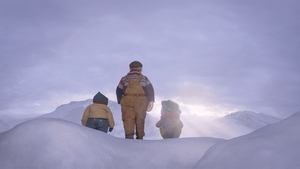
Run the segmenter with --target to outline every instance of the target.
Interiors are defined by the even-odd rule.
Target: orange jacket
[[[82,125],[86,126],[86,125],[88,118],[100,118],[107,119],[109,123],[109,127],[112,128],[113,128],[115,124],[114,121],[113,115],[110,109],[104,104],[94,103],[90,105],[85,109],[85,110],[83,114],[81,122],[82,122]]]

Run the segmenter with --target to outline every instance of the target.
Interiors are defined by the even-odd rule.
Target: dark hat
[[[108,103],[108,98],[101,93],[99,92],[94,96],[93,101],[95,103],[103,104],[107,105]]]
[[[142,68],[142,66],[143,66],[141,62],[137,61],[134,61],[129,64],[130,69],[137,68]]]

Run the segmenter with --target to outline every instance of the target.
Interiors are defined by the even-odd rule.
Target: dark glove
[[[112,132],[113,130],[113,128],[109,128],[109,132]]]

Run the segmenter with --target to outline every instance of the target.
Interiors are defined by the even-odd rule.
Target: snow
[[[300,155],[300,149],[299,145],[300,141],[300,136],[299,132],[300,128],[300,112],[282,121],[264,127],[255,131],[250,134],[229,140],[215,146],[208,150],[208,151],[198,163],[194,169],[223,169],[225,168],[236,169],[299,169],[300,163],[299,159]]]
[[[8,125],[4,120],[3,122],[0,118],[0,132],[3,131],[7,130],[8,126]]]
[[[253,112],[247,111],[241,111],[232,113],[227,116],[218,119],[206,118],[202,116],[198,116],[193,113],[195,112],[183,112],[181,116],[184,126],[182,132],[181,137],[216,137],[220,138],[229,139],[243,135],[247,134],[259,128],[264,126],[275,122],[280,120],[276,118],[271,116]],[[43,116],[44,117],[49,117],[67,120],[81,125],[80,119],[81,121],[82,114],[86,106],[91,103],[91,100],[84,100],[86,101],[69,102],[71,103],[60,106],[54,111]],[[154,127],[156,123],[159,119],[159,117],[153,116],[161,113],[157,112],[149,112],[147,116],[145,123],[145,132],[146,134],[145,139],[161,139],[158,128]],[[111,134],[117,137],[123,138],[124,136],[123,124],[121,118],[121,111],[120,105],[115,102],[109,101],[109,106],[113,113],[115,119],[116,125],[113,132]]]
[[[229,139],[250,133],[257,129],[276,122],[281,120],[272,116],[260,113],[257,113],[249,111],[238,111],[217,119],[200,117],[196,115],[192,115],[187,113],[182,113],[182,120],[185,125],[183,132],[182,137],[198,136],[199,137],[216,137],[220,138]]]
[[[125,169],[123,168],[138,169],[142,168],[145,169],[180,169],[193,167],[205,152],[209,148],[213,145],[222,141],[221,139],[209,138],[187,138],[181,139],[155,140],[129,140],[113,137],[109,135],[90,128],[84,127],[74,123],[62,120],[49,118],[41,118],[21,123],[14,128],[4,133],[0,134],[0,159],[1,169],[41,169],[90,169],[94,168],[103,169]]]
[[[264,126],[275,122],[280,120],[276,118],[271,116],[253,112],[247,111],[243,111],[235,112],[223,117],[217,119],[213,118],[207,118],[203,116],[199,116],[194,113],[196,112],[190,112],[187,110],[181,114],[181,120],[185,123],[182,131],[181,138],[192,137],[214,137],[226,139],[230,139],[236,137],[247,134],[255,130]],[[61,119],[76,123],[81,125],[81,119],[84,109],[93,102],[90,99],[82,101],[73,101],[67,104],[62,105],[57,108],[53,112],[43,115],[38,118],[54,118]],[[154,126],[159,119],[160,113],[160,107],[158,106],[151,112],[147,113],[145,124],[145,131],[146,135],[144,138],[148,140],[154,140],[161,139],[159,129]],[[120,105],[115,102],[110,101],[108,105],[112,111],[115,119],[116,125],[111,135],[117,137],[124,138],[124,132],[122,120],[121,115],[121,110]],[[20,120],[12,120],[15,118],[3,118],[2,124],[0,123],[0,132],[5,131],[26,120],[28,120],[28,118]]]
[[[119,169],[123,168],[140,169],[151,169],[155,168],[160,169],[222,169],[226,168],[233,169],[298,169],[300,165],[298,158],[300,155],[300,150],[299,146],[300,140],[300,112],[284,120],[274,123],[277,119],[265,115],[252,112],[237,112],[214,121],[219,121],[206,128],[202,127],[209,123],[209,119],[205,124],[200,124],[201,120],[183,115],[181,119],[189,125],[185,125],[186,131],[192,126],[197,129],[200,129],[207,134],[227,134],[234,129],[240,129],[249,132],[254,128],[262,127],[249,134],[228,140],[204,137],[160,140],[127,140],[122,138],[114,137],[123,134],[121,115],[118,105],[113,102],[109,103],[119,125],[116,129],[117,133],[107,134],[80,125],[80,120],[84,109],[90,102],[90,100],[81,102],[73,102],[59,107],[54,112],[33,120],[27,121],[18,125],[12,129],[0,134],[0,159],[1,169],[51,169],[77,169],[88,168]],[[153,125],[157,119],[150,117],[146,126],[148,130],[158,131]],[[209,131],[214,128],[216,131]],[[222,126],[222,121],[225,122]]]
[[[182,112],[181,118],[184,124],[182,132],[181,137],[216,137],[220,138],[229,139],[243,135],[247,134],[259,128],[264,126],[275,122],[280,120],[271,116],[247,111],[242,111],[238,112],[232,113],[224,117],[216,119],[195,115],[195,112]],[[38,118],[54,118],[61,119],[73,122],[81,125],[81,118],[84,110],[88,105],[92,103],[92,100],[88,100],[80,101],[73,101],[67,104],[62,105],[57,108],[53,112],[43,115]],[[159,108],[152,112],[147,113],[147,117],[145,123],[145,132],[146,134],[145,139],[161,139],[158,128],[155,127],[156,122],[159,120],[160,110]],[[115,119],[116,125],[111,135],[122,138],[124,137],[123,123],[121,117],[121,111],[120,105],[115,102],[109,101],[109,106],[113,113]],[[2,123],[0,120],[0,132],[5,131],[26,120],[29,118],[20,119],[12,118],[3,118]]]
[[[8,130],[12,128],[18,124],[27,120],[31,119],[31,117],[26,117],[28,116],[22,117],[17,117],[9,115],[4,114],[0,114],[1,117],[0,122],[0,133]]]
[[[239,124],[248,128],[252,130],[256,130],[257,129],[276,122],[280,120],[279,119],[275,117],[261,113],[258,113],[250,111],[238,111],[225,116],[224,118],[223,116],[223,122],[228,123],[234,123]]]
[[[83,101],[75,101],[60,106],[54,111],[44,115],[40,117],[43,118],[54,118],[61,119],[76,123],[81,125],[81,119],[84,111],[87,106],[92,103],[92,100],[87,100]],[[111,101],[110,100],[108,105],[109,107],[112,111],[114,118],[115,122],[115,126],[113,132],[111,133],[113,136],[122,138],[124,137],[124,133],[123,124],[121,116],[121,109],[120,105],[115,102]],[[145,122],[145,132],[146,134],[145,139],[157,139],[161,138],[159,132],[159,131],[155,126],[155,125],[158,120],[158,118],[156,118],[149,113],[148,112]]]
[[[67,104],[64,104],[56,108],[53,112],[44,115],[41,117],[54,118],[63,119],[69,121],[80,124],[82,123],[80,121],[84,110],[91,102],[91,100],[86,100],[84,101],[73,101]]]

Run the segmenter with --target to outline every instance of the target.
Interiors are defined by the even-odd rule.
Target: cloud
[[[36,107],[37,102],[44,103],[39,106],[41,111],[52,108],[60,104],[56,102],[46,103],[56,97],[60,97],[74,99],[79,95],[85,96],[92,95],[99,90],[112,94],[121,77],[127,73],[129,61],[140,60],[144,63],[144,71],[153,83],[157,95],[164,98],[180,98],[191,104],[196,102],[219,105],[232,105],[238,107],[283,115],[300,109],[298,102],[300,90],[299,67],[300,60],[298,56],[299,52],[299,12],[297,2],[291,0],[283,2],[279,1],[256,1],[242,2],[234,0],[228,1],[191,1],[187,2],[175,1],[162,1],[125,3],[120,1],[41,1],[31,0],[22,2],[14,1],[0,1],[0,38],[1,63],[0,80],[0,109],[4,110],[15,107],[20,103],[19,107]]]

